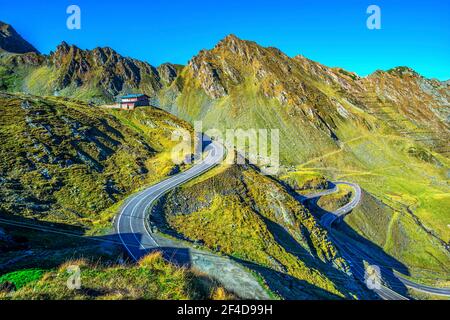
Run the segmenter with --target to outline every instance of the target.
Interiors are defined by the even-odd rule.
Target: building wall
[[[137,106],[149,106],[149,101],[148,97],[144,96],[143,97],[133,98],[121,99],[121,103],[120,104],[122,109],[131,110],[132,110]]]
[[[135,104],[135,106],[148,106],[149,104],[149,103],[148,99],[144,99],[137,101]]]
[[[127,110],[133,110],[135,108],[135,104],[131,102],[127,103],[123,103],[121,104],[121,108]]]

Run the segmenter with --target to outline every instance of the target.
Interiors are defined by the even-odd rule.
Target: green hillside
[[[328,186],[328,181],[343,180],[359,183],[364,192],[362,204],[349,215],[339,227],[342,237],[348,237],[374,256],[387,255],[414,277],[428,283],[441,285],[449,282],[450,198],[448,144],[450,136],[450,83],[424,77],[407,67],[399,67],[362,77],[340,68],[330,68],[301,56],[289,57],[276,48],[267,48],[229,35],[210,50],[202,50],[184,66],[165,64],[156,68],[146,63],[122,56],[110,48],[82,49],[63,43],[51,54],[0,52],[0,91],[74,97],[86,103],[56,97],[42,98],[19,95],[2,95],[2,155],[6,160],[1,168],[7,177],[1,181],[1,211],[89,226],[95,230],[107,227],[124,196],[139,187],[158,180],[173,170],[167,152],[169,130],[149,129],[155,116],[168,115],[157,109],[148,109],[131,113],[103,110],[93,105],[112,101],[123,92],[144,92],[150,96],[152,103],[189,122],[202,120],[205,128],[280,129],[281,168],[279,175],[271,178],[290,186],[290,192],[307,193]],[[338,295],[349,292],[320,275],[313,276],[276,245],[262,217],[275,220],[275,214],[254,206],[261,200],[259,192],[222,196],[225,190],[242,187],[252,174],[247,170],[221,172],[236,185],[228,185],[210,175],[194,186],[196,193],[176,191],[192,201],[190,215],[176,215],[178,207],[168,205],[165,209],[172,227],[187,237],[202,241],[210,248],[253,261],[272,268],[272,257],[292,274]],[[241,231],[255,242],[241,246],[229,239],[216,237],[215,231],[224,227],[226,234],[238,231],[225,228],[230,219],[244,219],[240,216],[252,216],[251,224]],[[297,238],[309,253],[317,250],[317,258],[325,263],[331,261],[330,253],[313,238],[308,246]],[[319,200],[325,209],[337,208],[351,195],[342,192]],[[177,119],[159,122],[158,128],[176,127]],[[257,175],[257,181],[271,190],[262,176]],[[271,252],[265,246],[266,236],[272,241]],[[223,214],[223,220],[213,221],[218,213]],[[287,227],[294,238],[299,237],[291,227]],[[211,180],[218,195],[211,193]],[[248,250],[254,245],[260,246],[261,250]],[[68,122],[60,114],[69,113]],[[195,196],[208,195],[206,200]],[[64,143],[57,143],[62,136]]]
[[[3,160],[0,166],[1,177],[0,184],[1,211],[8,214],[94,228],[110,227],[110,222],[116,212],[106,210],[140,187],[159,180],[177,169],[169,156],[171,148],[175,143],[170,140],[172,131],[180,127],[190,129],[188,125],[163,111],[155,108],[144,108],[128,114],[100,109],[78,101],[52,97],[44,98],[35,96],[0,94],[0,136],[3,143],[0,147],[0,154]]]
[[[274,48],[264,48],[253,42],[241,40],[231,34],[210,50],[203,50],[193,58],[170,87],[161,91],[161,106],[187,120],[203,120],[205,128],[276,128],[280,130],[280,155],[283,166],[279,176],[292,182],[304,174],[316,174],[330,180],[341,179],[356,182],[378,201],[378,206],[392,208],[398,219],[394,220],[383,210],[369,211],[374,217],[368,220],[358,209],[346,218],[351,227],[410,268],[410,273],[435,281],[448,280],[449,250],[450,232],[448,226],[449,213],[448,142],[450,135],[448,119],[450,112],[450,86],[446,83],[424,78],[409,68],[401,67],[386,71],[378,71],[364,79],[339,68],[329,68],[300,56],[291,58]],[[382,227],[375,225],[380,221],[392,221]]]
[[[210,173],[172,192],[162,200],[151,218],[166,234],[202,244],[211,250],[221,252],[244,262],[254,263],[264,268],[255,268],[272,290],[283,298],[294,299],[364,297],[366,293],[352,278],[345,275],[348,267],[328,237],[326,231],[322,229],[310,212],[301,205],[276,181],[263,176],[250,167],[232,166],[223,165]],[[161,224],[160,209],[165,213]],[[289,281],[283,274],[289,275],[293,278]]]
[[[0,300],[114,300],[128,300],[133,299],[166,300],[207,299],[229,299],[234,297],[205,276],[172,265],[164,261],[158,252],[142,258],[137,265],[122,265],[111,263],[104,263],[95,262],[84,259],[70,260],[54,269],[25,269],[0,276],[0,284],[4,289],[0,291]],[[69,272],[69,266],[76,266],[80,268],[81,280],[79,289],[72,289],[67,286],[68,277],[73,271]],[[6,289],[6,282],[10,289]]]

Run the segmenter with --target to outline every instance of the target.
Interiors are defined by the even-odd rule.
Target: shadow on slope
[[[154,251],[161,251],[165,260],[173,262],[180,266],[190,267],[190,255],[188,249],[171,247],[161,247],[154,249],[144,249],[136,243],[144,241],[142,235],[137,233],[115,234],[96,236],[85,236],[86,229],[82,227],[27,218],[5,214],[0,214],[0,227],[2,231],[0,241],[0,251],[2,255],[0,259],[0,274],[20,269],[37,267],[42,268],[52,268],[57,267],[69,259],[88,258],[92,257],[98,260],[115,258],[118,263],[132,262],[131,257],[123,247],[124,242],[131,248],[137,259]]]
[[[289,300],[334,300],[343,299],[343,298],[311,284],[303,280],[298,279],[288,274],[247,261],[234,257],[229,257],[233,260],[245,266],[254,272],[258,273],[262,277],[269,288],[272,291],[284,299]]]
[[[333,231],[330,232],[331,239],[348,262],[350,259],[352,273],[358,276],[359,280],[363,280],[361,275],[364,275],[365,265],[369,264],[378,266],[381,272],[381,276],[384,282],[398,293],[407,297],[407,289],[403,283],[394,275],[394,270],[409,276],[409,271],[406,265],[396,259],[385,252],[381,247],[359,234],[341,218],[338,218],[333,225]],[[318,217],[328,214],[334,214],[331,212],[323,209],[317,205],[318,197],[304,201],[304,203],[310,211]]]
[[[313,252],[309,252],[298,243],[298,242],[285,228],[265,217],[260,216],[263,220],[271,233],[273,234],[275,239],[281,247],[282,247],[289,253],[295,256],[300,260],[304,262],[307,267],[311,269],[318,269],[331,279],[341,292],[347,293],[346,298],[354,298],[348,294],[352,291],[360,297],[358,298],[373,298],[373,295],[367,290],[365,286],[357,287],[352,286],[349,275],[340,270],[337,269],[317,258],[317,253]],[[312,244],[308,247],[315,248]],[[309,237],[306,238],[310,241]]]
[[[225,256],[255,272],[261,276],[270,289],[284,299],[292,300],[311,299],[342,299],[342,298],[303,280],[298,279],[286,273],[262,266],[253,262],[229,255]],[[313,256],[302,247],[283,227],[261,215],[260,216],[278,243],[288,252],[304,262],[307,268],[320,270],[333,280],[340,279],[334,283],[339,290],[348,293],[349,289],[345,287],[344,283],[348,276],[342,272],[327,265]],[[163,195],[153,208],[150,217],[152,225],[164,233],[169,235],[177,239],[189,242],[193,245],[198,244],[203,245],[202,241],[195,242],[170,227],[164,214],[159,214],[165,201],[165,197]],[[170,261],[179,264],[180,262],[176,259],[182,259],[181,263],[186,263],[187,252],[178,252],[175,256],[172,252],[177,252],[178,248],[166,248],[163,249],[167,252],[166,256],[172,255]],[[348,294],[346,298],[353,298]]]

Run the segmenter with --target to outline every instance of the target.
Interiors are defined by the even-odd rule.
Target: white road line
[[[142,222],[143,230],[150,240],[151,239],[155,246],[159,246],[157,242],[150,234],[145,226],[145,214],[151,204],[163,194],[169,190],[199,175],[215,166],[223,158],[223,150],[217,154],[220,156],[215,159],[216,153],[214,152],[219,145],[214,142],[213,143],[207,152],[208,155],[199,163],[190,169],[175,176],[169,178],[145,189],[129,200],[119,213],[116,226],[121,241],[135,261],[137,260],[136,256],[129,249],[122,236],[120,230],[122,226],[122,217],[126,216],[128,220],[130,230],[133,235],[135,240],[143,250],[149,249],[144,246],[142,242],[137,237],[137,235],[133,227],[133,220],[138,219]],[[144,201],[148,200],[149,196],[151,198],[149,202],[145,207],[143,211],[137,214],[139,208]],[[133,205],[130,215],[124,215],[130,205]]]

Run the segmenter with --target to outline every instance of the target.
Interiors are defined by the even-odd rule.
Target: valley
[[[203,49],[184,66],[167,63],[155,67],[146,62],[123,56],[110,48],[81,49],[63,42],[50,54],[41,54],[7,24],[0,23],[3,32],[0,38],[0,154],[3,160],[0,166],[0,277],[15,279],[13,272],[24,272],[31,279],[13,298],[28,298],[33,287],[43,291],[41,297],[75,297],[71,292],[46,291],[43,278],[61,282],[68,262],[77,260],[88,272],[90,286],[99,290],[80,292],[80,299],[111,298],[180,299],[184,298],[367,299],[388,298],[437,298],[411,289],[406,281],[444,290],[450,286],[449,217],[450,200],[448,144],[450,136],[450,83],[426,78],[407,67],[399,67],[362,77],[340,68],[330,68],[300,55],[291,58],[277,49],[229,35],[211,49]],[[231,165],[217,161],[212,165],[175,165],[171,158],[173,132],[180,128],[192,133],[194,121],[202,121],[203,129],[278,129],[280,134],[280,171],[268,177],[252,164]],[[149,96],[151,105],[130,111],[101,108],[126,93],[143,93]],[[387,277],[386,292],[377,295],[364,285],[364,266],[378,263]],[[116,291],[101,279],[122,274],[133,280]],[[142,272],[156,272],[158,286],[144,292],[137,289],[139,283],[150,286]],[[185,269],[174,257],[180,254],[198,269]],[[245,285],[237,285],[233,273],[246,280]],[[400,281],[393,270],[405,275],[405,282]],[[347,181],[334,188],[332,181]],[[43,258],[47,263],[35,271]],[[227,150],[227,156],[234,156],[234,150]]]

